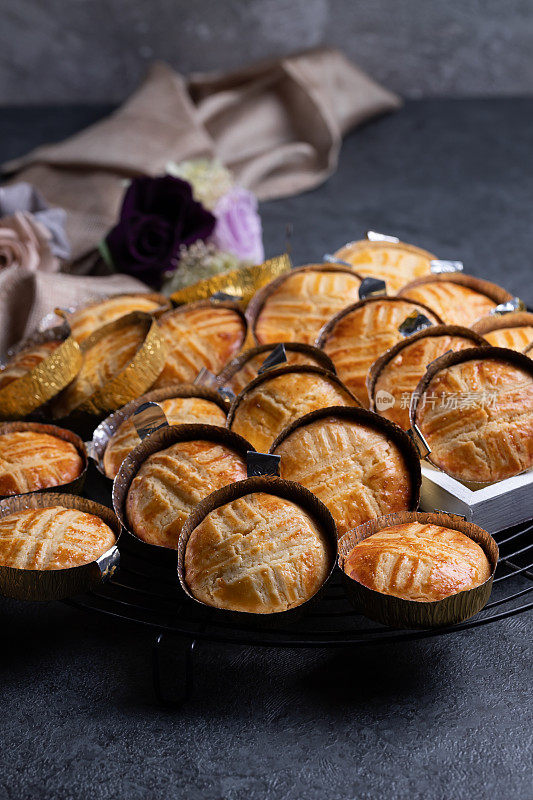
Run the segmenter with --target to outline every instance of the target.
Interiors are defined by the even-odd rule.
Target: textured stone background
[[[2,0],[0,34],[0,104],[99,102],[119,101],[136,86],[149,62],[160,57],[182,72],[236,67],[255,59],[327,43],[340,47],[377,79],[407,97],[442,95],[531,95],[533,84],[533,17],[531,0],[347,0],[116,0]]]

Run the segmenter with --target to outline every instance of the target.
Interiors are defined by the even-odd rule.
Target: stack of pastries
[[[401,242],[361,240],[338,250],[330,263],[305,265],[261,288],[245,310],[237,302],[207,300],[173,308],[159,295],[124,295],[91,304],[65,316],[83,357],[76,376],[35,413],[75,427],[79,411],[91,415],[98,440],[98,465],[107,478],[127,484],[120,511],[128,531],[146,544],[180,551],[180,538],[192,513],[214,492],[227,491],[247,477],[246,450],[279,456],[279,476],[309,490],[331,514],[339,536],[384,515],[417,511],[420,488],[420,456],[407,432],[415,425],[430,447],[434,466],[467,483],[492,483],[533,467],[533,362],[526,353],[533,343],[533,315],[522,312],[504,288],[461,273],[441,274],[433,265],[440,264],[430,252]],[[322,526],[306,509],[265,489],[234,499],[230,495],[199,522],[183,545],[185,587],[197,601],[219,608],[273,614],[304,602],[327,580],[327,562]],[[29,493],[54,484],[67,484],[81,467],[66,442],[41,435],[37,441],[16,434],[0,436],[0,494]],[[43,365],[62,339],[22,348],[0,371],[0,412],[3,389]],[[135,411],[154,396],[176,438],[150,453],[137,429]],[[349,575],[392,595],[378,575],[390,548],[372,549],[367,539],[347,560]],[[407,530],[394,528],[394,554],[413,564],[431,559],[433,528]],[[429,570],[420,587],[395,594],[408,600],[446,596],[441,573]],[[486,565],[461,537],[450,535],[458,557],[476,561],[481,583],[487,577]],[[451,581],[449,595],[464,589],[459,562],[457,582]],[[369,276],[386,283],[365,295]],[[222,429],[236,438],[234,443],[215,434]],[[14,522],[18,537],[23,528],[18,517]]]

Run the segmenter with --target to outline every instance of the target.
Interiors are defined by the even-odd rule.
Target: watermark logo
[[[376,391],[375,401],[375,405],[378,412],[382,412],[387,410],[391,408],[395,405],[395,399],[393,395],[385,390],[380,390]]]

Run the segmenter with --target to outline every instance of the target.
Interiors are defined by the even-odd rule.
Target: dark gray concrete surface
[[[374,77],[404,96],[531,94],[533,82],[533,16],[529,0],[321,0],[142,0],[2,0],[0,32],[0,103],[85,102],[118,102],[136,86],[149,62],[163,58],[184,74],[194,70],[233,69],[259,58],[283,55],[292,51],[328,43],[341,49]]]
[[[524,614],[477,629],[417,642],[337,651],[280,651],[199,644],[193,696],[181,711],[172,713],[155,707],[151,688],[150,653],[153,634],[53,603],[42,605],[1,600],[0,799],[47,800],[186,798],[190,800],[302,800],[376,800],[380,798],[419,800],[531,800],[533,736],[531,642],[531,614]],[[350,136],[344,146],[338,173],[323,187],[306,195],[263,205],[267,250],[272,254],[282,248],[285,224],[292,220],[295,263],[313,259],[368,227],[394,232],[445,257],[463,258],[473,273],[496,280],[533,302],[532,148],[533,142],[533,101],[416,101],[394,116],[373,123]],[[105,109],[53,109],[1,111],[0,158],[13,156],[46,139],[59,138],[97,118]]]

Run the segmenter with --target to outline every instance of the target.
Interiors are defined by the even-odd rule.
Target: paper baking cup
[[[496,542],[485,530],[455,515],[440,512],[428,513],[402,512],[384,516],[366,523],[343,535],[338,542],[339,555],[338,561],[347,595],[358,612],[375,621],[396,628],[432,628],[457,624],[477,614],[488,603],[499,555]],[[355,545],[387,527],[410,522],[433,524],[459,531],[480,545],[488,559],[491,567],[491,576],[480,586],[451,595],[443,599],[430,602],[407,600],[370,589],[347,575],[344,569],[346,558]]]
[[[9,433],[24,431],[28,431],[50,435],[68,442],[75,447],[82,460],[83,465],[82,470],[79,476],[69,483],[52,486],[22,494],[24,495],[46,492],[58,492],[76,494],[81,494],[85,482],[88,465],[88,459],[85,445],[81,438],[69,430],[53,425],[26,422],[0,423],[0,436]],[[0,500],[14,495],[0,495]],[[20,493],[13,496],[23,496]]]
[[[94,588],[113,574],[118,567],[120,556],[116,542],[112,547],[95,560],[80,566],[55,570],[34,570],[0,566],[0,594],[15,599],[33,601],[40,601],[60,599],[80,594]],[[118,540],[120,533],[120,526],[113,512],[105,506],[87,499],[68,494],[60,494],[51,492],[21,495],[0,500],[0,518],[27,509],[34,509],[58,506],[74,509],[99,517],[111,528]]]
[[[148,553],[162,563],[166,564],[175,559],[175,550],[159,545],[146,542],[136,535],[129,526],[126,511],[126,500],[131,483],[146,459],[153,454],[166,449],[179,442],[199,440],[206,440],[223,445],[235,451],[246,463],[248,451],[254,451],[253,446],[244,438],[226,428],[200,423],[169,426],[160,429],[149,435],[135,448],[130,453],[123,462],[113,484],[113,508],[124,530],[132,543],[141,545],[144,557]]]
[[[333,518],[324,504],[313,494],[298,483],[271,477],[253,477],[224,487],[210,494],[195,507],[185,522],[179,538],[177,567],[179,582],[186,595],[199,605],[211,609],[218,618],[225,618],[235,623],[243,623],[263,627],[269,627],[295,621],[300,617],[309,603],[317,598],[330,578],[336,563],[337,551],[336,527]],[[185,579],[184,570],[185,553],[188,541],[193,531],[211,511],[246,495],[259,492],[277,496],[298,505],[309,514],[322,531],[329,545],[330,567],[322,585],[313,595],[300,605],[285,611],[261,614],[222,609],[210,606],[197,599],[190,591]]]
[[[289,343],[277,343],[261,345],[247,350],[229,362],[217,377],[217,382],[219,386],[223,387],[251,360],[259,355],[264,354],[265,359],[279,344],[283,344],[286,352],[298,353],[308,358],[310,365],[314,365],[335,374],[335,368],[332,361],[324,352],[313,346],[301,343],[293,342]],[[282,363],[278,367],[286,365]],[[277,367],[271,367],[272,370]]]
[[[405,297],[411,289],[427,284],[445,282],[449,282],[461,285],[487,297],[492,300],[497,304],[508,302],[513,299],[513,295],[508,292],[497,284],[463,273],[445,273],[441,274],[432,274],[425,277],[419,278],[407,284],[398,292],[397,296],[406,299],[410,299]]]
[[[58,340],[63,342],[53,352],[30,371],[0,389],[0,419],[21,419],[36,411],[62,391],[77,375],[81,367],[83,359],[79,344],[60,327],[40,332],[23,341],[10,351],[11,356],[24,350],[44,343]]]
[[[471,341],[473,346],[487,347],[489,344],[480,334],[469,328],[452,325],[434,325],[423,330],[418,333],[405,338],[389,349],[379,358],[374,362],[367,376],[366,382],[368,395],[370,399],[370,406],[371,410],[375,411],[375,387],[378,379],[386,366],[406,347],[421,339],[433,337],[446,336],[460,337]]]
[[[412,396],[410,408],[410,420],[412,430],[415,425],[419,428],[419,414],[421,406],[421,400],[433,377],[440,371],[456,364],[463,363],[471,360],[490,359],[506,362],[525,371],[533,377],[533,361],[525,354],[505,348],[486,346],[482,348],[470,348],[465,350],[447,353],[433,361],[428,367],[424,375],[418,384]],[[444,470],[432,460],[431,452],[426,455],[425,459],[438,469],[454,478],[473,490],[490,485],[499,481],[483,482],[467,481],[462,478]]]
[[[291,269],[291,264],[289,255],[285,254],[268,260],[260,264],[235,270],[206,279],[177,291],[171,295],[172,302],[177,305],[208,299],[218,292],[230,294],[242,299],[241,304],[245,307],[257,291],[266,284]]]
[[[147,393],[126,405],[103,420],[95,429],[89,449],[89,454],[94,460],[99,471],[105,476],[103,460],[108,443],[123,422],[130,418],[141,405],[148,402],[158,402],[172,398],[196,398],[208,400],[214,403],[226,414],[227,410],[227,404],[220,394],[215,390],[192,384],[174,384]]]
[[[166,350],[161,333],[153,316],[140,312],[133,312],[100,328],[80,345],[83,354],[93,347],[97,347],[102,338],[118,332],[131,325],[142,323],[145,330],[144,340],[130,363],[102,386],[95,389],[91,395],[84,398],[76,407],[63,408],[60,397],[57,404],[52,407],[52,412],[57,420],[64,411],[66,415],[79,414],[100,415],[115,410],[147,391],[154,382],[161,371],[165,362]]]
[[[472,329],[482,336],[493,331],[509,328],[533,327],[533,313],[527,312],[512,312],[501,315],[491,315],[481,318],[472,325]],[[533,342],[524,348],[523,352],[527,352],[533,345]]]
[[[416,510],[419,502],[422,478],[418,452],[411,439],[403,429],[385,418],[363,408],[340,406],[334,406],[313,411],[296,420],[282,431],[275,440],[268,452],[274,454],[281,443],[285,440],[295,431],[317,421],[333,418],[369,427],[383,434],[398,447],[404,459],[411,477],[411,494],[409,504],[409,510]]]
[[[348,267],[344,267],[327,263],[322,264],[310,264],[291,270],[288,274],[280,276],[266,285],[259,291],[255,295],[247,307],[246,314],[251,333],[256,344],[261,344],[256,334],[256,325],[261,312],[268,298],[291,276],[303,272],[322,272],[347,273],[357,278],[362,282],[362,277],[353,270]]]

